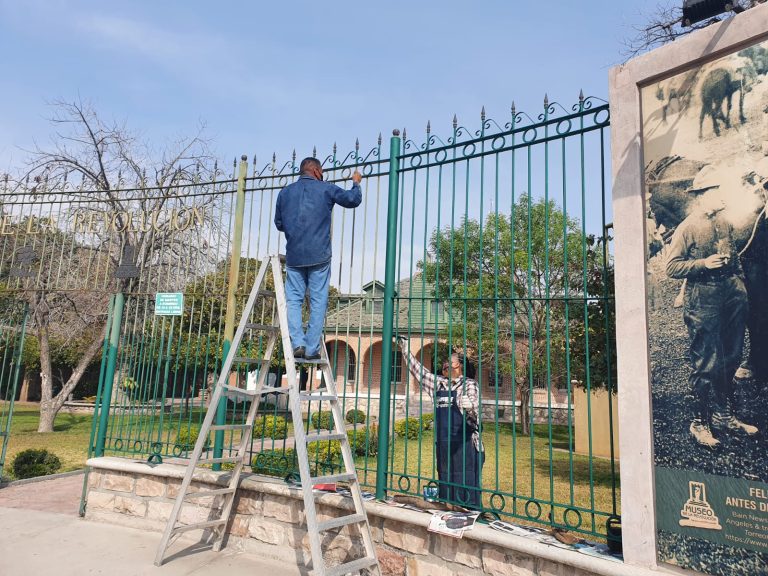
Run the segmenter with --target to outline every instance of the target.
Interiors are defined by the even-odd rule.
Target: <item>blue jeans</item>
[[[323,264],[307,267],[286,267],[286,293],[288,326],[293,349],[304,346],[307,355],[317,354],[320,350],[322,332],[326,313],[331,270],[331,261]],[[305,336],[302,325],[302,306],[307,289],[309,290],[310,312],[309,321]]]

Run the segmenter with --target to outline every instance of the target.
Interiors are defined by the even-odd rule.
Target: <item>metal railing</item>
[[[611,433],[604,454],[597,449],[591,422],[599,416],[614,420],[611,397],[615,392],[613,293],[606,153],[609,114],[607,104],[583,97],[569,110],[547,101],[535,119],[514,109],[502,124],[481,114],[476,131],[461,126],[456,119],[443,140],[428,125],[422,137],[394,134],[387,153],[380,136],[374,146],[321,157],[327,179],[346,187],[355,168],[363,173],[363,203],[356,210],[335,209],[333,219],[332,289],[325,329],[326,346],[335,372],[362,483],[382,496],[386,493],[424,494],[424,488],[469,484],[439,476],[436,437],[433,397],[420,385],[425,373],[410,374],[407,351],[432,373],[454,352],[461,355],[461,372],[477,381],[478,426],[485,456],[479,477],[479,508],[500,516],[605,536],[605,521],[618,515],[618,465]],[[10,276],[17,290],[40,288],[73,292],[90,290],[104,295],[95,305],[108,315],[90,453],[184,459],[190,451],[206,409],[209,388],[215,381],[261,257],[283,250],[284,241],[272,224],[278,191],[299,176],[296,152],[286,161],[238,162],[229,176],[176,188],[93,193],[73,189],[54,197],[7,195],[2,207],[18,232],[2,238],[0,266],[24,270]],[[295,473],[290,420],[280,398],[266,398],[251,446],[254,471],[282,476]],[[179,317],[155,315],[155,292],[183,292],[185,312]],[[326,444],[310,449],[314,467],[328,469],[338,465],[338,447]],[[219,407],[219,423],[242,422],[248,405],[230,402]],[[209,450],[219,453],[235,449],[239,433],[223,432],[209,439]],[[308,407],[306,426],[324,427],[328,408],[319,404]],[[248,387],[256,378],[242,363],[230,374],[230,381]],[[577,425],[573,396],[586,395],[586,426]],[[266,300],[255,307],[253,322],[270,322],[272,307]],[[26,233],[28,222],[61,230],[56,235]],[[301,378],[308,390],[320,386],[319,375],[309,372]],[[255,340],[237,354],[257,356],[263,343]],[[278,382],[283,377],[280,351],[270,367]],[[474,429],[464,428],[453,441],[466,444]],[[398,335],[408,339],[404,350],[394,342]],[[588,392],[607,391],[598,401]],[[160,208],[146,203],[165,197]],[[577,451],[580,435],[587,446]],[[469,503],[459,494],[453,503]]]

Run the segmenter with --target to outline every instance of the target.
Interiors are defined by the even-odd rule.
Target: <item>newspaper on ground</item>
[[[473,528],[477,519],[481,513],[477,512],[447,512],[433,511],[428,530],[434,532],[443,534],[460,539],[465,531]]]

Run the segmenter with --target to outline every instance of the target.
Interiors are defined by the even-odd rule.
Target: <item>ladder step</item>
[[[366,557],[343,564],[327,568],[325,571],[325,576],[342,576],[351,573],[355,573],[363,569],[378,565],[376,558]]]
[[[264,331],[275,332],[279,331],[279,327],[272,325],[268,325],[256,323],[247,323],[245,326],[246,329],[257,330]]]
[[[234,462],[239,462],[243,459],[238,456],[227,456],[229,457],[209,458],[202,458],[198,460],[198,464],[212,464]]]
[[[307,434],[306,439],[307,443],[311,442],[315,442],[335,440],[342,440],[342,441],[347,439],[346,433],[314,433],[312,434]]]
[[[224,519],[218,519],[199,523],[175,527],[170,534],[176,534],[192,530],[201,529],[205,529],[210,527],[217,526],[223,524],[228,521]]]
[[[323,359],[309,360],[305,358],[295,358],[294,361],[297,364],[304,364],[322,366],[330,366],[329,362]]]
[[[341,473],[337,474],[315,477],[310,479],[310,484],[314,486],[314,485],[319,484],[328,484],[338,482],[353,482],[357,480],[356,474],[348,473]]]
[[[246,389],[228,385],[222,385],[225,394],[230,395],[249,397],[255,397],[256,395],[255,391],[251,391]]]
[[[235,492],[235,488],[225,488],[223,489],[210,490],[206,490],[195,492],[188,492],[185,494],[185,498],[199,498],[230,494]]]
[[[209,429],[210,431],[233,430],[247,430],[253,426],[250,424],[228,424],[224,425],[211,425]]]
[[[287,393],[291,390],[287,387],[262,387],[261,394],[276,393],[282,394]]]
[[[238,357],[233,357],[233,363],[237,363],[258,364],[263,363],[266,359],[262,358]]]
[[[301,401],[338,401],[338,397],[333,395],[317,394],[300,394],[299,396]]]
[[[336,518],[326,521],[318,522],[317,526],[317,530],[321,532],[352,524],[365,522],[367,518],[364,514],[354,514]]]

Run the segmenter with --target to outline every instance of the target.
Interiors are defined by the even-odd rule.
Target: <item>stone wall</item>
[[[649,576],[651,572],[494,531],[486,526],[478,525],[459,540],[426,531],[429,515],[370,502],[365,505],[383,572],[387,576],[590,576]],[[86,519],[124,525],[158,532],[158,541],[172,508],[185,468],[171,463],[151,466],[143,462],[110,457],[90,459]],[[301,492],[280,482],[244,473],[229,531],[231,536],[227,545],[265,557],[299,566],[307,565],[310,559]],[[327,534],[323,542],[329,563],[340,563],[358,557],[361,548],[350,526]],[[186,524],[199,522],[216,517],[215,508],[221,501],[210,497],[196,499],[182,509],[181,522]],[[332,494],[318,495],[318,512],[320,520],[341,515],[352,508],[351,500]],[[195,476],[192,490],[210,489],[226,484],[227,473],[200,469]],[[194,540],[183,540],[171,549],[177,551]]]

